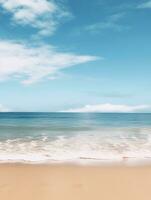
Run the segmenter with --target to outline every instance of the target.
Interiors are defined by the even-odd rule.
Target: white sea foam
[[[25,162],[36,163],[67,162],[90,163],[100,163],[119,162],[130,163],[134,161],[151,161],[151,129],[145,129],[133,130],[133,134],[127,129],[122,129],[122,133],[120,129],[116,129],[116,134],[112,134],[108,131],[100,134],[93,132],[89,134],[80,133],[69,136],[62,135],[51,138],[44,135],[40,137],[36,138],[32,137],[4,140],[0,142],[0,162]]]

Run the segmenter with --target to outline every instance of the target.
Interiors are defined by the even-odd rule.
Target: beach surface
[[[65,165],[46,165],[14,164],[0,164],[0,199],[5,200],[73,200],[151,200],[151,166],[139,166],[135,167],[115,166],[87,166]]]

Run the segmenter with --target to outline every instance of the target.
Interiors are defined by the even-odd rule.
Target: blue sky
[[[151,81],[150,77],[151,71],[151,36],[151,1],[131,0],[124,2],[121,0],[96,0],[92,1],[84,0],[58,0],[54,1],[50,0],[0,0],[0,22],[1,26],[0,31],[0,111],[50,111],[103,112],[142,112],[150,111],[151,94],[150,91]]]

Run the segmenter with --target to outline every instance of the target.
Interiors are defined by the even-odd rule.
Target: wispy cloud
[[[108,104],[104,104],[90,105],[86,105],[83,107],[77,108],[73,108],[68,110],[62,111],[65,112],[111,112],[124,113],[124,112],[128,113],[135,112],[144,111],[149,108],[151,107],[147,105],[135,105],[137,106],[123,105],[112,104],[106,103]]]
[[[61,21],[70,17],[72,16],[69,12],[63,5],[59,4],[52,0],[48,1],[49,0],[0,0],[0,6],[7,12],[11,14],[12,21],[17,24],[23,25],[23,26],[27,25],[37,29],[40,36],[41,35],[49,35],[53,34],[57,27],[60,21]]]
[[[126,93],[118,92],[115,91],[111,92],[107,93],[109,92],[102,93],[104,92],[98,91],[87,91],[87,94],[99,97],[101,97],[109,99],[111,98],[112,99],[121,99],[130,98],[134,97],[134,95]]]
[[[137,6],[138,9],[151,9],[151,1],[147,1]]]
[[[0,112],[9,112],[11,110],[7,108],[1,104],[0,105]]]
[[[88,25],[84,28],[85,30],[90,32],[97,33],[103,30],[110,29],[117,31],[122,31],[123,29],[127,29],[128,27],[128,26],[121,24],[120,20],[124,17],[124,13],[116,13],[118,14],[114,14],[108,17],[105,21],[99,22],[92,24]]]
[[[38,81],[44,78],[45,77],[54,78],[55,75],[61,70],[65,68],[68,68],[72,66],[84,63],[91,61],[94,61],[98,59],[98,57],[86,55],[78,55],[71,53],[66,53],[58,51],[52,46],[45,45],[45,44],[37,46],[31,46],[26,43],[21,43],[13,41],[1,41],[0,39],[0,80],[4,80],[9,78],[18,77],[18,76],[22,79],[23,79],[22,83],[26,84],[30,84]]]

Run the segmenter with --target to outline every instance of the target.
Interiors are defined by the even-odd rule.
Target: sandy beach
[[[35,165],[13,164],[0,164],[0,199],[5,200],[61,200],[59,199],[68,200],[134,200],[150,200],[151,196],[151,166],[135,167],[130,167],[112,166],[107,167],[101,166],[82,166],[60,165]]]

